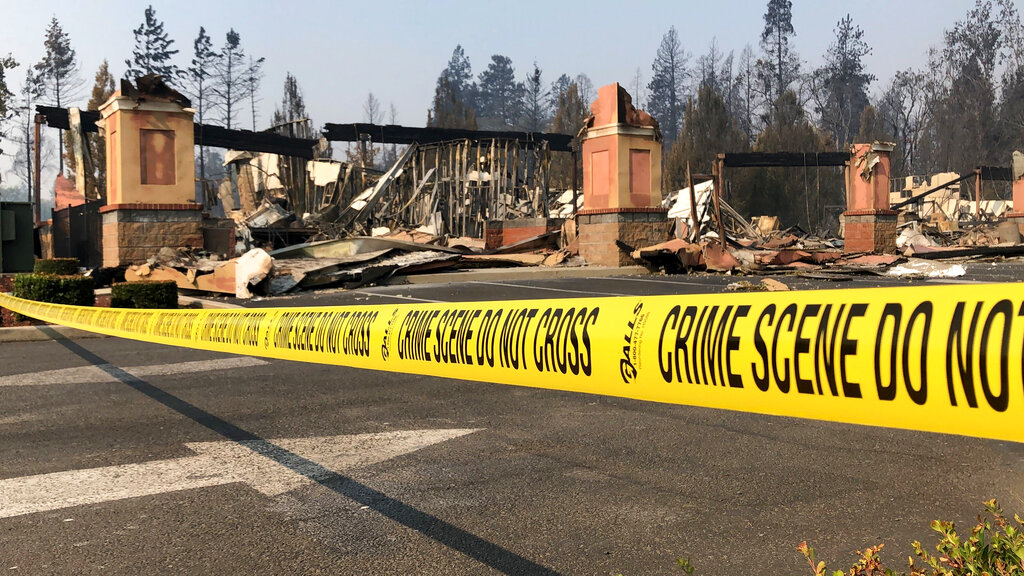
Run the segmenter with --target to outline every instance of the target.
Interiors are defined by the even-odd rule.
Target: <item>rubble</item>
[[[887,273],[892,276],[923,276],[931,278],[951,278],[964,276],[967,272],[961,264],[943,263],[919,259],[910,259],[903,263],[895,266],[889,269]]]
[[[968,178],[1006,179],[997,168],[980,167],[973,174],[943,173],[927,178],[912,177],[898,183],[900,189],[891,193],[890,204],[899,211],[894,244],[897,254],[846,253],[850,248],[843,239],[813,236],[797,226],[781,230],[779,219],[771,214],[746,219],[723,199],[715,197],[714,180],[708,180],[668,195],[663,203],[670,218],[675,219],[675,239],[632,250],[632,257],[650,267],[673,273],[704,271],[732,274],[768,274],[787,273],[817,278],[840,279],[858,274],[888,274],[898,277],[916,276],[953,278],[967,273],[961,264],[933,262],[944,259],[968,259],[1024,256],[1024,240],[1018,220],[1006,219],[1013,202],[1000,199],[979,199],[980,183],[975,184],[975,199],[960,196],[961,183]],[[871,172],[878,163],[879,155],[872,151],[860,159],[857,170]],[[843,220],[840,216],[840,234],[844,235]]]
[[[261,249],[253,249],[234,261],[235,297],[246,299],[251,298],[252,294],[249,290],[249,285],[256,285],[270,274],[273,264],[273,260],[268,253]]]
[[[770,292],[787,291],[791,290],[787,285],[777,280],[770,278],[763,278],[758,284],[754,284],[748,281],[743,280],[731,283],[726,286],[725,290],[730,291],[765,291]]]

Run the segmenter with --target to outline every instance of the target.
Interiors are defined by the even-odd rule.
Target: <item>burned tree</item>
[[[213,71],[220,54],[213,50],[211,38],[207,34],[204,27],[200,27],[198,34],[194,42],[194,50],[191,64],[185,71],[183,75],[186,85],[186,89],[196,110],[195,117],[199,124],[204,124],[211,106],[211,86],[213,79]],[[199,157],[200,179],[205,182],[206,178],[206,147],[201,145]]]
[[[44,42],[45,54],[42,60],[35,65],[35,70],[44,83],[45,93],[57,107],[61,107],[64,103],[76,96],[82,85],[81,79],[78,75],[79,69],[75,50],[71,48],[69,36],[64,32],[57,19],[53,17],[46,34],[46,38]],[[58,144],[59,172],[63,173],[64,169],[63,152],[63,141],[59,139]]]
[[[232,29],[226,34],[225,43],[220,52],[220,56],[214,64],[213,79],[211,89],[220,124],[229,129],[234,125],[242,103],[247,94],[247,85],[248,69],[245,52],[241,46],[239,34]]]

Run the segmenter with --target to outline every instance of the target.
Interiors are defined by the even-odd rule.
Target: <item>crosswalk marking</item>
[[[265,440],[197,442],[185,444],[195,455],[171,459],[80,470],[73,470],[0,480],[0,519],[40,512],[184,490],[236,483],[246,484],[267,496],[279,495],[312,482],[331,479],[326,474],[340,473],[378,463],[474,432],[479,429],[428,429],[320,437]],[[264,450],[285,450],[296,461],[284,465],[258,453]]]
[[[20,386],[42,386],[60,384],[79,384],[117,382],[115,378],[99,366],[90,365],[80,367],[50,370],[4,376],[0,376],[0,388]],[[252,367],[268,364],[268,362],[258,358],[241,356],[219,359],[139,366],[122,368],[128,373],[139,378],[150,376],[173,375]]]

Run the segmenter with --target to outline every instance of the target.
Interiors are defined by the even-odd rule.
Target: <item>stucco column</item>
[[[671,228],[667,218],[667,210],[662,207],[662,145],[657,123],[648,115],[632,106],[630,95],[616,83],[599,88],[597,100],[590,106],[592,115],[582,142],[583,207],[579,212],[580,255],[590,264],[612,266],[633,265],[633,258],[621,245],[637,248],[662,242],[670,238]]]
[[[195,202],[194,139],[193,111],[187,99],[155,77],[140,78],[137,91],[128,81],[122,81],[122,90],[114,93],[99,109],[101,119],[98,124],[106,137],[107,205],[102,208],[102,247],[104,268],[143,262],[162,248],[203,248],[201,205]]]
[[[851,148],[851,157],[847,172],[847,208],[845,213],[844,252],[895,252],[897,213],[890,209],[889,197],[890,179],[890,157],[894,144],[876,142],[871,144],[854,144]]]

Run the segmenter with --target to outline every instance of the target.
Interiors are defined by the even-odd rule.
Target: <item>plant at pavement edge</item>
[[[1008,522],[995,499],[985,502],[985,517],[979,515],[977,523],[966,538],[958,534],[953,522],[933,521],[930,527],[941,536],[936,546],[937,555],[929,554],[917,540],[913,544],[915,553],[924,565],[917,565],[912,557],[908,557],[909,572],[898,572],[883,566],[878,554],[883,545],[868,548],[863,551],[857,551],[858,561],[847,573],[852,576],[1024,576],[1024,520],[1014,514],[1015,524]],[[824,561],[816,562],[814,549],[803,542],[796,548],[807,560],[815,576],[826,576],[826,566]],[[832,576],[843,576],[845,572],[835,571]]]
[[[111,308],[166,309],[176,309],[178,304],[177,284],[173,281],[151,281],[149,282],[116,283],[111,286]]]

